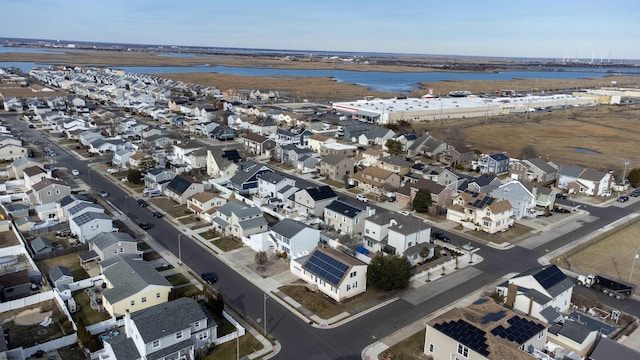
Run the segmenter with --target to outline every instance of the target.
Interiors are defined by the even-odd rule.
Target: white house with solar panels
[[[307,256],[301,257],[290,262],[290,269],[292,273],[311,285],[319,291],[338,302],[342,301],[362,293],[366,292],[367,278],[367,264],[357,259],[331,248],[323,248],[317,247]]]
[[[434,360],[449,360],[454,359],[477,360],[501,359],[518,360],[529,360],[537,358],[530,353],[544,350],[548,332],[546,324],[529,316],[517,313],[498,304],[492,298],[481,298],[465,308],[454,308],[428,322],[426,326],[424,353]]]
[[[555,265],[549,265],[528,270],[512,278],[496,287],[497,293],[504,296],[506,304],[516,310],[527,314],[543,321],[552,323],[559,319],[561,316],[569,311],[574,283]]]
[[[114,230],[113,225],[113,220],[106,214],[98,212],[87,212],[69,219],[69,224],[71,233],[77,236],[78,240],[84,243],[88,240],[90,240],[99,234],[105,232],[110,232]]]

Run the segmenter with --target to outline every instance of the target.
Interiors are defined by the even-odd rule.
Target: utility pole
[[[621,184],[624,188],[624,186],[626,183],[625,179],[626,177],[627,166],[629,165],[630,161],[627,159],[625,159],[624,162],[624,167],[623,176],[621,180]]]
[[[185,234],[181,233],[179,234],[178,235],[178,239],[179,261],[179,265],[182,265],[181,254],[181,236]]]

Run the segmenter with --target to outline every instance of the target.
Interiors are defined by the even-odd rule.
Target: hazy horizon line
[[[560,59],[569,63],[577,61],[582,62],[591,59],[594,64],[606,64],[612,61],[640,61],[640,59],[597,58],[571,57],[566,56],[558,57],[541,57],[507,56],[472,55],[456,54],[436,54],[414,53],[382,52],[360,51],[322,50],[298,49],[289,49],[237,47],[186,45],[154,44],[136,43],[127,43],[96,41],[57,39],[5,37],[0,37],[0,40],[29,41],[62,42],[66,44],[95,44],[114,45],[132,47],[166,47],[166,50],[183,48],[187,49],[230,50],[249,50],[267,52],[298,53],[310,53],[343,54],[365,54],[395,56],[414,56],[444,58],[448,57],[455,58],[501,59],[543,60],[551,60],[556,61]]]

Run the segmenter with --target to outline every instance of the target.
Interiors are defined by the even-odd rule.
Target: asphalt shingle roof
[[[271,230],[273,232],[281,235],[285,238],[290,239],[292,238],[307,227],[304,223],[300,222],[290,219],[285,218],[272,227]]]
[[[112,304],[136,294],[150,285],[165,286],[170,287],[172,286],[167,279],[160,275],[150,263],[130,257],[116,256],[111,258],[117,261],[103,270],[103,274],[114,287],[103,290],[103,296]]]
[[[361,209],[346,203],[339,200],[335,200],[329,204],[325,209],[329,210],[347,217],[349,218],[353,218],[359,215],[365,209]]]

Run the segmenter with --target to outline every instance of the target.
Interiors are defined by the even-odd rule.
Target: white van
[[[158,190],[153,190],[146,193],[146,195],[147,197],[152,198],[162,196],[162,192]]]

